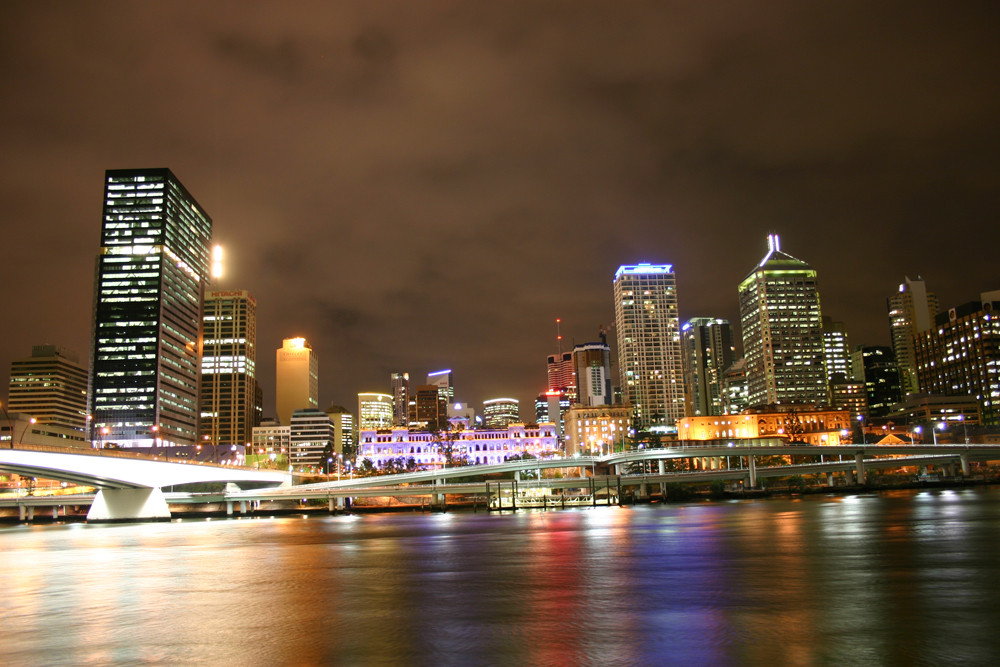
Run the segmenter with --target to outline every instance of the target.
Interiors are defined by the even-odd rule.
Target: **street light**
[[[962,422],[964,434],[965,444],[969,444],[969,441],[967,429],[967,425],[964,419],[964,413],[959,415],[958,420]]]
[[[866,439],[866,435],[864,427],[864,415],[859,414],[857,418],[859,422],[859,426],[862,433],[863,444],[867,445]]]
[[[913,428],[910,433],[911,441],[911,445],[915,444],[914,443],[914,439],[913,435],[915,432],[918,436],[922,434],[922,427],[918,425],[914,427]]]
[[[935,425],[932,429],[933,439],[934,445],[938,445],[937,438],[937,430],[939,429],[943,432],[946,426],[947,425],[943,422]]]

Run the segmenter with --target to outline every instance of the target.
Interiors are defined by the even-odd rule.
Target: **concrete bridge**
[[[57,480],[99,489],[92,501],[87,520],[97,521],[169,519],[170,513],[162,488],[195,483],[218,482],[235,485],[270,486],[291,485],[291,476],[286,472],[254,470],[209,464],[187,462],[129,453],[125,450],[96,450],[19,445],[17,449],[0,449],[0,472]]]
[[[582,475],[521,483],[520,488],[589,488],[593,491],[637,487],[638,496],[646,496],[650,485],[678,482],[699,483],[715,480],[742,481],[753,489],[762,478],[798,475],[826,474],[831,485],[835,472],[845,472],[864,485],[868,470],[918,466],[955,466],[968,476],[971,461],[1000,460],[1000,445],[859,445],[817,446],[764,441],[689,441],[667,448],[635,450],[608,455],[505,462],[500,464],[467,466],[292,486],[289,473],[170,461],[101,450],[54,450],[47,448],[0,450],[0,470],[99,487],[88,515],[89,521],[169,518],[168,503],[226,503],[230,514],[237,504],[243,512],[254,501],[326,499],[331,509],[344,504],[344,498],[372,496],[425,496],[434,504],[442,503],[445,494],[485,495],[497,482],[483,479],[489,475],[558,469],[580,469]],[[682,472],[667,472],[665,462],[674,459],[719,459],[727,457],[738,460],[740,466]],[[162,488],[195,482],[227,482],[226,491],[213,493],[163,493]],[[790,465],[758,466],[759,456],[808,456],[821,458],[818,462]],[[628,465],[641,462],[656,462],[657,472],[629,474]],[[35,499],[32,503],[54,505],[59,501]],[[259,487],[240,489],[238,485]]]

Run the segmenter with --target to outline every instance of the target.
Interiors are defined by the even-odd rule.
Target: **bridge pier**
[[[827,484],[830,488],[834,486],[834,476],[833,472],[828,472],[827,475]]]
[[[960,453],[961,470],[963,476],[970,476],[970,470],[968,453]]]
[[[234,502],[232,501],[226,501],[226,512],[227,516],[232,516],[234,507]]]
[[[86,520],[93,522],[114,521],[136,521],[169,519],[171,515],[161,488],[139,488],[135,489],[102,489],[97,492]]]
[[[57,506],[53,506],[52,509],[52,518],[54,519],[58,519],[59,517],[59,507]]]
[[[658,473],[661,475],[665,474],[665,461],[662,459],[658,459]],[[659,486],[660,488],[661,497],[665,498],[667,493],[666,482],[660,482]]]
[[[854,471],[850,470],[845,470],[845,480],[848,486],[853,486],[855,483],[855,475]]]
[[[862,451],[855,454],[855,461],[858,483],[862,485],[866,484],[866,475],[864,466],[863,455]]]
[[[748,462],[749,480],[749,484],[750,488],[757,488],[757,479],[756,466],[754,458],[752,453],[748,453],[747,458]]]

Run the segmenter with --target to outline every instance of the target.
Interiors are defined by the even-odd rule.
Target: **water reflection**
[[[214,662],[220,664],[527,664],[531,665],[941,663],[987,664],[998,651],[1000,566],[994,554],[1000,533],[1000,492],[980,489],[962,491],[532,512],[498,515],[471,514],[393,515],[175,522],[170,524],[17,526],[0,529],[0,615],[4,622],[0,664],[106,664]]]

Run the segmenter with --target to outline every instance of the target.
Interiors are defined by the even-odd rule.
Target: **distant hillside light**
[[[221,278],[223,274],[223,267],[222,263],[223,257],[223,249],[221,245],[214,245],[212,252],[212,269],[211,274],[213,278]]]

